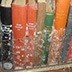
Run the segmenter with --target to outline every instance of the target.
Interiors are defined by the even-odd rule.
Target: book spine
[[[1,17],[2,27],[1,25],[2,29],[1,27],[2,31],[2,35],[3,33],[2,38],[2,46],[1,50],[2,56],[2,67],[5,69],[12,69],[13,67],[13,56],[12,51],[13,53],[12,49],[13,51],[12,46],[12,10],[11,9],[13,8],[9,7],[5,7],[1,6]],[[11,67],[8,67],[10,66],[11,64]],[[6,64],[8,65],[7,67]]]
[[[56,30],[60,30],[62,28],[65,29],[68,15],[69,9],[70,8],[70,2],[72,0],[66,1],[66,0],[63,1],[60,1],[61,0],[57,1],[56,13],[55,13],[55,23],[54,23],[54,26]],[[58,6],[61,5],[61,6]],[[61,19],[59,20],[59,19]],[[58,23],[60,23],[58,24]],[[65,2],[66,1],[66,2]],[[64,3],[65,3],[65,4]]]
[[[45,20],[44,31],[44,38],[43,36],[44,42],[42,50],[42,63],[41,61],[42,65],[46,65],[48,61],[48,57],[50,45],[50,42],[52,29],[53,24],[54,14],[53,12],[46,12]]]
[[[44,27],[45,15],[46,7],[46,3],[44,2],[38,2],[38,8],[37,17],[37,21],[36,32],[35,43],[34,56],[34,66],[39,66],[41,62],[41,56],[42,52],[43,38],[43,33]]]
[[[66,61],[66,63],[71,63],[72,61],[72,38],[71,36],[71,41],[68,53]]]
[[[13,54],[12,41],[12,25],[3,25],[2,23],[2,34],[3,32],[2,39],[2,46],[1,50],[2,56],[2,65],[4,69],[12,69],[13,67]],[[10,66],[11,64],[11,67],[8,67]],[[7,67],[6,64],[8,65]]]
[[[14,67],[16,69],[20,69],[18,68],[23,69],[25,68],[25,43],[26,29],[26,11],[27,7],[25,4],[24,6],[16,5],[13,3],[12,6],[12,17],[13,31],[13,53]]]
[[[63,40],[64,31],[66,24],[68,14],[70,5],[70,1],[72,0],[67,0],[69,1],[65,0],[60,1],[62,0],[58,0],[57,3],[56,11],[55,16],[54,28],[54,32],[52,37],[50,49],[49,56],[48,64],[51,65],[59,64],[58,63],[60,54]]]
[[[26,48],[26,61],[27,59],[26,65],[27,69],[29,66],[31,68],[33,66],[34,52],[34,41],[36,29],[36,23],[37,9],[37,4],[31,5],[29,4],[27,8],[28,8],[27,11],[27,30],[28,34],[26,46],[27,50]]]
[[[60,55],[59,64],[67,63],[66,62],[66,60],[68,52],[71,39],[72,27],[72,14],[71,16],[72,12],[72,5],[70,5],[70,9],[68,18],[67,25],[67,26],[65,30],[64,38],[61,51]]]
[[[7,25],[12,25],[12,8],[10,7],[2,7],[1,5],[1,20],[2,24]]]

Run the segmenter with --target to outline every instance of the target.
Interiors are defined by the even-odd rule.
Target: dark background
[[[0,17],[1,15],[1,5],[0,7]],[[0,1],[0,6],[1,4],[1,0]]]
[[[1,60],[1,0],[0,1],[0,62]]]

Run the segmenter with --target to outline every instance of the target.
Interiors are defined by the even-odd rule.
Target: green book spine
[[[46,65],[48,61],[48,57],[50,44],[51,35],[53,23],[54,16],[54,12],[46,12],[45,19],[44,31],[44,35],[43,38],[44,42],[42,50],[42,58],[41,65]]]

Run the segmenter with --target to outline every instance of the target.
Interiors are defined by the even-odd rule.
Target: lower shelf
[[[16,71],[10,70],[12,71],[8,70],[10,71],[3,70],[0,72],[72,72],[72,63],[70,64],[58,65],[56,66],[44,67],[31,69],[19,70],[14,70]]]

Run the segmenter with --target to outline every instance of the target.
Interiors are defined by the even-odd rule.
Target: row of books
[[[68,63],[72,62],[72,28],[72,0],[13,0],[15,1],[9,0],[2,0],[1,5],[1,14],[2,30],[3,34],[2,39],[2,47],[1,51],[2,55],[2,67],[5,69],[22,69],[36,67],[43,66],[54,65],[59,64]]]

